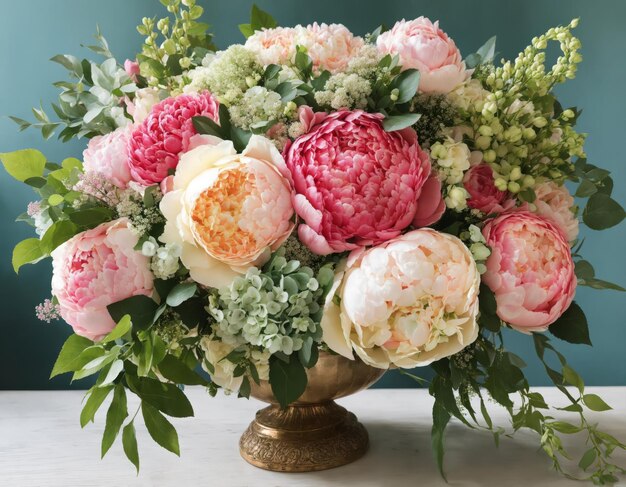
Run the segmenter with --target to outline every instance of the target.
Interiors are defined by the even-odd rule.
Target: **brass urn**
[[[383,376],[385,370],[368,366],[359,359],[353,360],[326,352],[320,352],[319,360],[315,366],[307,370],[308,382],[305,392],[296,402],[283,409],[275,401],[269,382],[263,380],[260,385],[252,384],[251,396],[271,405],[258,411],[255,418],[240,439],[240,454],[247,462],[262,469],[284,472],[303,472],[324,470],[351,463],[366,453],[369,443],[367,431],[354,414],[334,402],[334,400],[364,390]]]

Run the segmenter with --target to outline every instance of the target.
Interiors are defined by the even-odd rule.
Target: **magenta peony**
[[[348,258],[345,271],[338,272],[327,299],[322,320],[323,340],[333,351],[352,359],[353,351],[365,362],[375,367],[388,368],[391,364],[406,368],[425,365],[458,352],[475,340],[478,334],[476,319],[478,311],[479,271],[469,250],[458,237],[428,229],[414,230],[367,251],[356,250]],[[338,303],[334,295],[341,297]]]
[[[396,23],[392,29],[380,35],[377,40],[378,51],[385,54],[398,55],[400,63],[404,69],[414,68],[419,70],[420,74],[419,90],[423,92],[448,93],[465,81],[469,76],[460,53],[453,40],[449,38],[447,34],[439,28],[438,21],[433,24],[430,20],[424,17],[409,21],[403,20]]]
[[[78,234],[60,246],[52,252],[53,265],[52,292],[58,301],[61,317],[73,328],[75,333],[95,341],[99,340],[112,330],[115,324],[107,309],[108,305],[136,295],[151,295],[153,286],[153,276],[150,270],[150,259],[134,249],[138,240],[137,235],[130,229],[126,220],[122,219],[102,224],[95,228]]]
[[[538,185],[534,188],[536,196],[534,203],[535,207],[535,213],[551,220],[564,232],[570,242],[576,240],[579,230],[578,226],[579,222],[572,210],[575,204],[574,199],[564,185],[560,186],[551,181],[547,181]]]
[[[96,136],[90,140],[88,146],[83,152],[84,168],[85,173],[93,173],[103,177],[118,187],[123,189],[126,188],[131,179],[129,168],[128,145],[132,126],[127,126],[116,130],[104,136]]]
[[[321,113],[312,114],[309,108],[301,111],[301,121],[308,131],[285,149],[285,160],[291,174],[295,190],[294,207],[303,222],[298,229],[299,237],[313,252],[322,255],[354,249],[363,245],[374,245],[398,236],[413,220],[420,204],[418,200],[430,172],[430,162],[427,155],[420,147],[414,130],[408,129],[396,132],[386,132],[382,126],[382,115],[343,110],[329,115]],[[441,194],[432,195],[430,190],[428,196],[436,200],[435,211],[438,207]],[[427,207],[432,208],[432,200]]]
[[[563,233],[549,220],[526,211],[519,211],[501,215],[488,221],[483,230],[483,234],[492,252],[486,263],[487,271],[483,276],[483,280],[494,293],[497,303],[497,314],[504,321],[521,331],[544,331],[552,323],[562,315],[572,302],[577,282],[569,246]]]
[[[204,92],[197,94],[188,94],[166,99],[154,106],[146,119],[133,131],[129,145],[129,163],[131,175],[134,181],[144,185],[150,185],[159,183],[169,175],[177,167],[179,160],[179,155],[189,149],[190,139],[197,133],[193,125],[192,118],[196,116],[205,116],[218,122],[218,102],[210,93]]]
[[[492,167],[485,163],[481,163],[471,167],[466,173],[463,180],[464,186],[470,196],[467,201],[467,204],[470,208],[479,210],[487,214],[500,213],[513,207],[515,203],[513,199],[509,198],[507,192],[498,190],[495,186]]]

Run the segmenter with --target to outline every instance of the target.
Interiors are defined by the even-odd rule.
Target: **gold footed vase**
[[[263,381],[260,385],[252,384],[251,396],[271,405],[256,412],[256,418],[249,426],[240,439],[240,454],[248,463],[263,469],[282,472],[304,472],[324,470],[348,464],[363,456],[368,449],[369,441],[366,429],[357,419],[355,415],[333,401],[339,398],[344,397],[365,389],[381,378],[385,370],[371,367],[359,360],[352,360],[325,352],[320,352],[319,360],[313,368],[307,370],[308,382],[305,392],[296,402],[283,409],[275,402],[269,382]]]

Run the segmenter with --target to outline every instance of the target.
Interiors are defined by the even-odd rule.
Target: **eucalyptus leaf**
[[[603,230],[614,226],[620,223],[626,215],[624,209],[614,200],[606,194],[602,193],[595,193],[589,199],[583,211],[583,222],[590,228],[594,230]]]
[[[589,335],[588,325],[586,317],[582,309],[574,301],[561,317],[549,326],[549,330],[554,336],[570,343],[592,345]]]
[[[387,117],[383,121],[383,127],[385,131],[390,132],[401,130],[411,126],[417,122],[421,116],[420,114],[410,113],[405,114],[395,115]]]
[[[171,290],[167,296],[166,301],[167,305],[171,307],[176,307],[180,305],[184,302],[192,297],[195,293],[197,289],[197,284],[193,282],[186,282],[178,284]]]

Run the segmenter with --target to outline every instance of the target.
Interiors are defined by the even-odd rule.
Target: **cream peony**
[[[282,157],[270,141],[260,136],[252,136],[246,149],[240,155],[235,151],[232,142],[210,137],[212,143],[195,148],[182,156],[172,182],[172,190],[165,194],[159,206],[167,222],[160,240],[165,243],[175,243],[181,246],[181,262],[189,269],[192,279],[205,286],[220,287],[229,285],[236,276],[245,272],[248,267],[262,265],[289,235],[294,227],[290,184],[281,174],[286,168]]]
[[[547,181],[538,185],[534,188],[536,196],[534,203],[535,209],[535,213],[548,219],[555,223],[565,234],[570,242],[576,240],[579,230],[579,222],[572,210],[575,205],[575,200],[564,185],[560,186],[551,181]]]
[[[375,367],[387,368],[393,365],[405,368],[425,365],[458,352],[478,338],[478,327],[476,321],[480,280],[477,267],[468,248],[456,237],[429,229],[420,229],[408,233],[368,250],[354,251],[349,257],[344,269],[337,272],[334,284],[328,296],[321,324],[324,342],[334,351],[350,359],[354,358],[353,351],[365,362]]]

